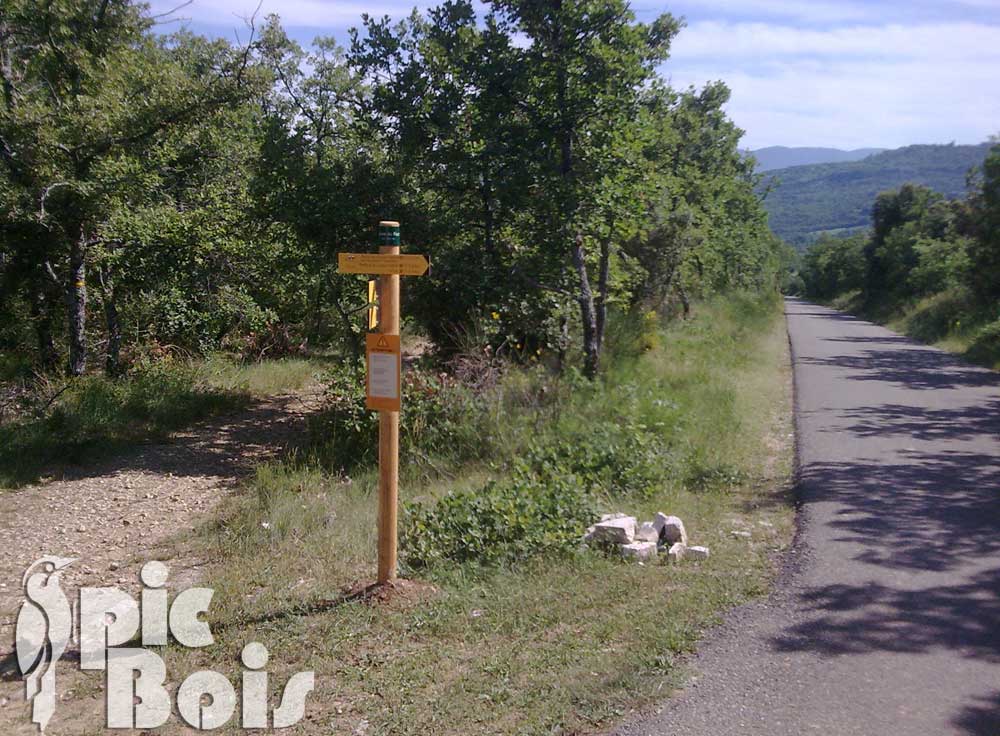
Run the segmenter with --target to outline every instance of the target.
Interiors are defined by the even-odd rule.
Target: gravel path
[[[801,503],[799,538],[778,591],[770,599],[739,609],[709,639],[692,665],[700,673],[685,691],[657,712],[618,731],[624,736],[798,736],[811,733],[844,736],[1000,736],[1000,381],[995,373],[967,366],[946,353],[912,342],[878,326],[791,298],[786,304],[796,386],[796,411]]]

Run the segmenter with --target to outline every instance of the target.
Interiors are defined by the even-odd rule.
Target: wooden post
[[[397,561],[398,470],[399,454],[399,411],[379,411],[379,496],[378,519],[378,583],[392,582],[396,577]],[[400,275],[383,275],[380,279],[380,330],[382,334],[398,335],[400,326]],[[400,255],[400,228],[398,222],[381,221],[378,228],[379,252],[383,254]]]

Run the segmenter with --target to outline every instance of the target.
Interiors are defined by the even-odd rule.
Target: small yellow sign
[[[374,280],[368,280],[368,299],[367,320],[368,330],[374,330],[378,328],[378,323],[377,288],[377,282]]]
[[[366,406],[370,409],[382,411],[400,411],[401,379],[401,353],[399,336],[376,333],[366,334],[366,356],[367,368],[366,391]]]
[[[386,254],[338,253],[338,273],[419,276],[426,274],[429,268],[429,262],[424,255],[406,254],[400,255]]]

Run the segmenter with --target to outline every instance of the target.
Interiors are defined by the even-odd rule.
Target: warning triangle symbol
[[[390,345],[384,336],[380,336],[376,345],[377,348],[381,348],[390,349]]]

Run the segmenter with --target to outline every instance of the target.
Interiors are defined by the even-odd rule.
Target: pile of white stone
[[[588,529],[583,541],[589,545],[601,547],[616,547],[625,559],[636,561],[652,560],[665,551],[668,562],[676,563],[685,558],[703,560],[709,558],[709,548],[702,546],[688,546],[688,537],[682,519],[658,512],[652,521],[638,523],[637,518],[620,513],[603,515],[599,521]]]

